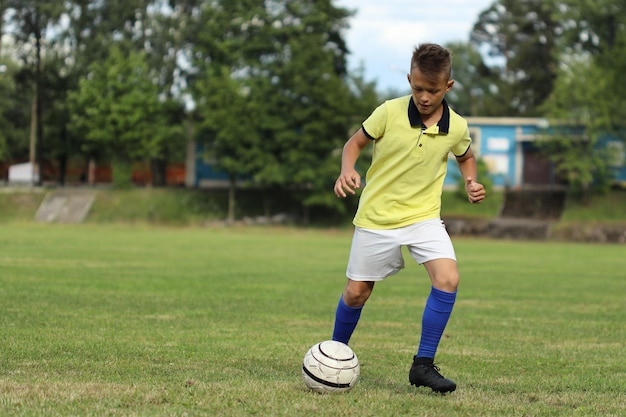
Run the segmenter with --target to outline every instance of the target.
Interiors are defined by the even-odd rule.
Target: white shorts
[[[380,281],[389,276],[395,274],[405,267],[401,249],[402,246],[407,246],[409,252],[418,264],[422,264],[431,260],[444,258],[456,260],[455,252],[450,238],[445,228],[443,221],[439,219],[432,219],[397,229],[385,230],[367,229],[356,227],[354,232],[346,276],[352,280],[361,281]]]

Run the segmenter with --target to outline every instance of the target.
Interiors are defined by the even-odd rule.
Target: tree
[[[577,86],[575,80],[570,77],[571,69],[567,65],[576,62],[575,56],[583,56],[589,62],[583,67],[594,72],[586,74],[585,80],[593,85],[592,95],[585,100],[576,102],[576,107],[601,107],[604,111],[600,120],[594,120],[592,126],[624,137],[626,125],[626,86],[622,79],[626,66],[626,9],[622,0],[602,0],[598,1],[578,0],[566,0],[564,4],[564,18],[568,23],[568,29],[564,34],[565,43],[562,48],[563,58],[566,62],[561,67],[564,78],[559,95],[568,94],[567,88],[585,88],[591,85]],[[597,110],[589,108],[589,112],[593,112],[598,117]]]
[[[192,91],[196,107],[195,114],[199,121],[201,133],[200,137],[217,167],[227,173],[230,179],[228,220],[233,223],[235,216],[235,192],[239,178],[250,176],[269,157],[260,153],[259,112],[263,107],[257,96],[259,92],[256,83],[266,78],[262,72],[263,57],[275,49],[266,35],[268,20],[263,1],[219,1],[212,4],[205,4],[193,27],[197,35],[193,48],[193,66],[195,73],[191,74]]]
[[[72,114],[70,128],[76,134],[85,138],[85,149],[89,152],[99,151],[113,159],[114,181],[121,187],[130,183],[130,166],[133,161],[153,157],[158,151],[164,133],[163,104],[159,99],[157,86],[153,82],[151,72],[144,55],[119,44],[113,44],[106,62],[92,64],[89,76],[81,80],[78,91],[70,93],[69,100]]]
[[[8,142],[7,138],[9,128],[12,124],[8,114],[9,110],[12,106],[8,98],[12,98],[14,89],[14,83],[12,77],[7,74],[8,70],[8,66],[2,58],[2,44],[4,16],[6,8],[6,0],[0,0],[0,97],[4,97],[0,102],[0,126],[4,126],[0,131],[0,161],[4,160],[8,155]]]
[[[20,45],[21,55],[25,62],[32,64],[34,91],[32,119],[34,128],[33,137],[30,141],[35,141],[35,149],[31,149],[31,154],[34,150],[35,157],[39,167],[42,166],[44,145],[43,124],[42,118],[44,113],[42,95],[43,84],[42,79],[42,52],[46,30],[55,25],[62,14],[64,5],[62,0],[52,0],[45,2],[34,0],[8,0],[3,6],[10,11],[10,20],[15,30],[14,34],[17,44]],[[35,45],[34,52],[30,46],[33,39]],[[39,182],[42,182],[42,175],[39,175]]]
[[[4,23],[5,15],[6,9],[7,11],[8,4],[7,0],[0,0],[0,57],[2,57],[2,39],[4,32]]]
[[[498,83],[497,72],[490,68],[486,65],[480,52],[474,45],[460,42],[456,42],[445,45],[453,54],[452,69],[452,76],[455,81],[453,88],[448,94],[447,100],[456,111],[466,116],[480,116],[487,115],[485,111],[486,103],[493,99],[493,92],[497,87]]]
[[[585,51],[595,56],[611,51],[615,47],[624,42],[624,22],[626,18],[626,12],[623,1],[619,0],[562,0],[560,3],[561,17],[567,24],[564,29],[563,40],[567,51]]]
[[[228,221],[232,223],[235,218],[235,194],[238,180],[252,175],[266,159],[266,155],[261,154],[260,135],[256,125],[256,102],[248,97],[246,85],[243,81],[231,78],[231,73],[227,67],[221,67],[221,72],[211,71],[207,78],[196,84],[196,91],[200,93],[206,92],[197,113],[201,119],[201,129],[209,156],[215,161],[218,168],[229,174],[229,190]]]
[[[349,88],[345,57],[347,50],[341,34],[346,24],[347,11],[333,6],[330,0],[313,2],[301,0],[281,1],[241,0],[206,3],[198,20],[193,67],[199,71],[192,77],[197,117],[202,121],[206,145],[219,168],[227,172],[231,179],[231,198],[238,178],[247,177],[266,190],[282,189],[298,195],[304,210],[313,205],[328,205],[328,199],[320,196],[329,194],[329,183],[336,175],[336,166],[331,170],[329,161],[345,140],[355,112],[355,94]],[[230,216],[235,216],[231,205]]]
[[[274,62],[268,68],[271,78],[276,81],[267,89],[275,92],[266,111],[266,119],[278,121],[280,128],[266,130],[266,140],[262,141],[264,152],[273,156],[272,165],[264,165],[254,177],[266,187],[285,187],[297,195],[302,204],[305,221],[308,217],[308,210],[314,206],[335,206],[336,202],[328,198],[339,165],[338,156],[334,151],[340,149],[348,136],[354,110],[353,92],[349,90],[346,63],[347,48],[341,34],[349,14],[346,10],[335,8],[330,1],[309,2],[292,1],[274,18],[281,28],[274,33],[275,38],[282,47]]]
[[[561,62],[555,87],[542,109],[556,129],[552,139],[541,145],[546,154],[555,164],[557,171],[568,180],[572,190],[584,197],[595,191],[603,191],[608,188],[610,176],[609,164],[612,159],[601,142],[603,138],[609,135],[626,143],[626,87],[622,79],[626,66],[626,28],[622,23],[626,17],[622,2],[617,0],[605,0],[593,3],[585,0],[571,0],[565,3],[562,19],[567,22],[568,29],[564,34],[564,43],[561,47]],[[583,131],[577,135],[562,131],[570,126],[576,126]]]
[[[165,185],[167,162],[173,158],[182,160],[187,137],[185,126],[187,117],[183,101],[183,93],[186,86],[181,56],[189,55],[189,39],[195,35],[188,31],[188,25],[193,13],[198,10],[199,0],[171,0],[167,2],[160,1],[142,2],[137,3],[135,17],[139,27],[132,35],[137,51],[144,52],[148,63],[155,74],[153,81],[158,87],[160,98],[163,102],[164,118],[162,140],[158,141],[150,159],[153,185]]]
[[[58,176],[57,180],[59,185],[65,185],[66,172],[68,163],[71,156],[79,153],[80,143],[76,136],[70,135],[67,128],[70,116],[67,106],[67,95],[70,90],[70,84],[71,80],[68,76],[65,63],[66,53],[59,47],[49,49],[44,60],[44,70],[42,74],[42,88],[40,92],[40,101],[46,110],[42,118],[42,123],[45,127],[46,135],[46,160],[56,160],[58,167]]]
[[[540,116],[540,106],[552,90],[556,76],[558,59],[556,44],[559,35],[563,33],[562,23],[558,18],[558,2],[551,0],[498,0],[481,13],[471,32],[471,42],[480,50],[487,46],[490,58],[494,60],[500,72],[500,79],[497,85],[497,93],[491,96],[493,103],[486,103],[490,116]]]
[[[9,58],[14,52],[9,45],[7,56],[0,59],[0,161],[15,162],[22,162],[29,159],[29,132],[31,125],[32,100],[34,87],[31,81],[31,72],[14,59]]]
[[[107,1],[71,0],[67,16],[70,22],[64,32],[64,39],[73,51],[69,67],[65,69],[69,74],[68,90],[77,90],[79,80],[87,75],[93,62],[105,62],[111,43],[125,43],[125,47],[143,55],[151,70],[151,80],[157,88],[157,95],[162,103],[160,140],[154,143],[150,155],[153,185],[164,185],[166,180],[165,172],[168,161],[172,159],[182,160],[185,147],[186,132],[184,127],[186,116],[183,100],[183,94],[185,77],[180,65],[181,61],[180,56],[188,47],[187,36],[193,35],[187,31],[187,22],[201,0],[113,0]],[[70,142],[76,138],[69,138]]]

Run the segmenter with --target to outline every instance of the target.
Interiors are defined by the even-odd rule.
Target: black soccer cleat
[[[453,381],[444,377],[439,373],[439,369],[432,361],[428,361],[423,358],[419,358],[415,357],[409,373],[409,380],[411,384],[417,387],[423,386],[430,387],[433,391],[441,393],[452,392],[456,390],[456,383]]]

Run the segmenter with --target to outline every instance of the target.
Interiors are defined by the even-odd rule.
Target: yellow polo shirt
[[[417,108],[410,95],[383,102],[363,123],[362,128],[366,135],[375,142],[371,165],[366,173],[365,184],[353,222],[358,227],[374,229],[394,229],[425,220],[440,218],[441,196],[447,168],[448,155],[451,151],[456,156],[462,156],[467,152],[471,143],[467,122],[450,108],[444,100],[444,110],[440,121],[426,129],[422,122]]]

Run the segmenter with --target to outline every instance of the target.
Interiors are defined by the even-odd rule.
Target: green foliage
[[[626,88],[622,80],[626,65],[626,27],[618,22],[625,16],[621,1],[613,0],[591,2],[584,0],[571,0],[564,15],[575,25],[564,34],[570,43],[562,50],[562,60],[555,89],[546,102],[543,109],[555,128],[555,137],[540,145],[556,165],[557,171],[568,180],[573,192],[586,198],[594,191],[606,191],[609,186],[611,157],[606,149],[598,146],[600,138],[609,135],[622,139],[626,144]],[[582,129],[582,135],[563,134],[564,125]]]
[[[609,190],[611,174],[608,165],[610,159],[607,154],[607,150],[597,146],[597,138],[586,138],[575,135],[568,135],[556,133],[552,133],[543,140],[538,142],[537,145],[545,156],[554,164],[556,173],[559,178],[566,180],[572,194],[584,198],[594,191],[605,192]]]
[[[570,225],[574,225],[575,230],[580,230],[584,225],[599,224],[622,224],[625,222],[624,213],[624,207],[626,207],[626,192],[623,190],[613,190],[603,194],[595,193],[584,200],[568,198],[567,203],[560,221],[563,227]],[[576,227],[577,223],[580,226]]]
[[[126,189],[132,187],[132,162],[126,159],[119,156],[114,156],[111,163],[112,173],[112,180],[114,188],[122,189]]]
[[[27,44],[34,40],[41,42],[45,34],[47,28],[57,24],[64,11],[64,0],[48,0],[44,2],[37,0],[4,0],[2,9],[9,9],[13,12],[10,14],[12,26],[10,29],[13,33],[17,42],[22,45]],[[37,51],[30,48],[21,49],[23,58],[34,66],[37,65],[37,61],[40,57],[35,56]]]
[[[452,77],[455,82],[450,92],[446,95],[448,103],[459,113],[465,116],[485,116],[486,102],[491,94],[491,86],[498,83],[497,77],[498,73],[490,68],[486,65],[480,52],[473,44],[469,43],[456,42],[445,45],[453,54],[452,69]]]
[[[495,116],[540,116],[540,106],[552,91],[556,76],[558,60],[557,42],[566,25],[559,17],[558,1],[550,0],[498,0],[481,13],[471,32],[471,42],[480,49],[487,45],[489,55],[500,60],[493,70],[500,73],[499,80],[493,84],[489,95],[484,98],[484,106],[480,115]]]
[[[3,94],[0,103],[2,126],[0,130],[0,136],[5,145],[4,150],[4,157],[10,160],[27,161],[29,157],[29,153],[32,103],[34,95],[32,85],[22,81],[27,76],[23,68],[18,65],[18,63],[10,60],[2,60],[2,65],[6,65],[6,71],[0,75],[0,86]]]
[[[346,210],[342,202],[328,197],[327,191],[339,168],[333,163],[337,150],[378,102],[375,84],[364,82],[361,69],[349,75],[346,66],[347,49],[344,38],[351,12],[329,1],[278,0],[119,0],[97,1],[75,0],[2,0],[0,6],[4,19],[0,30],[16,41],[4,46],[3,57],[19,57],[0,78],[0,122],[0,158],[25,160],[28,156],[32,101],[39,101],[38,146],[46,159],[89,158],[111,158],[112,151],[154,162],[151,166],[163,166],[166,159],[182,160],[188,133],[194,130],[211,142],[209,148],[222,169],[251,178],[262,187],[295,191],[305,206]],[[449,102],[463,114],[486,116],[558,116],[547,109],[573,109],[564,119],[575,120],[577,114],[590,121],[588,131],[599,128],[624,139],[626,83],[622,80],[626,67],[625,9],[621,0],[498,1],[483,11],[473,29],[470,45],[453,44],[455,85]],[[76,97],[104,102],[111,92],[99,98],[98,90],[117,83],[120,101],[98,107],[85,100],[77,107]],[[124,71],[144,80],[133,86],[114,77]],[[197,108],[190,123],[182,98],[189,93],[188,104]],[[111,45],[124,45],[117,64],[112,61]],[[555,86],[559,98],[549,98],[551,104],[539,107]],[[127,114],[116,118],[96,114],[101,111]],[[79,82],[92,84],[92,92],[80,91]],[[139,70],[133,75],[130,66],[140,56]],[[104,67],[116,68],[107,80]],[[487,45],[490,57],[479,56]]]
[[[142,54],[149,67],[151,83],[156,86],[156,93],[165,109],[160,109],[159,124],[155,138],[148,150],[142,149],[137,152],[147,152],[145,157],[161,162],[172,158],[183,159],[186,145],[185,114],[181,98],[185,83],[180,64],[189,40],[184,38],[187,18],[200,1],[171,2],[135,0],[87,1],[81,0],[60,0],[40,1],[4,0],[0,5],[0,10],[8,21],[1,29],[11,34],[15,42],[8,44],[9,52],[3,55],[18,56],[22,65],[15,78],[20,102],[12,106],[26,113],[26,127],[22,127],[22,117],[15,113],[8,125],[17,129],[29,129],[31,103],[34,97],[38,100],[41,126],[37,128],[39,156],[49,161],[55,159],[60,162],[76,156],[98,158],[111,157],[93,146],[82,147],[86,133],[74,127],[67,129],[70,122],[70,110],[67,105],[68,94],[77,94],[79,80],[88,78],[93,68],[109,58],[109,52],[113,44],[125,44],[125,51],[133,50]],[[29,131],[25,131],[17,144],[9,140],[7,153],[13,158],[24,159],[28,154]],[[143,112],[141,104],[134,113]],[[163,162],[151,165],[164,167]],[[152,116],[149,110],[146,115],[147,120]],[[3,132],[9,132],[10,128],[3,128]]]
[[[345,58],[347,50],[340,31],[346,26],[347,11],[335,7],[327,0],[318,2],[292,1],[279,5],[273,3],[240,1],[221,1],[205,5],[198,19],[197,41],[194,45],[195,66],[199,69],[192,88],[206,146],[217,166],[235,178],[242,176],[252,177],[256,184],[269,189],[280,188],[298,193],[304,206],[338,206],[337,202],[327,197],[340,163],[336,153],[348,137],[355,118],[361,120],[374,108],[373,87],[356,78],[347,78]]]
[[[0,101],[0,135],[0,161],[18,156],[25,148],[24,139],[27,135],[26,128],[30,111],[30,107],[24,108],[24,103],[19,93],[18,86],[15,79],[18,68],[17,63],[3,58],[0,62],[0,97],[3,97]],[[21,146],[17,145],[21,142]]]
[[[105,154],[113,160],[134,161],[162,156],[163,142],[172,138],[167,123],[166,104],[159,99],[159,91],[153,81],[153,75],[146,61],[144,54],[129,50],[120,45],[114,44],[106,61],[92,64],[90,76],[80,81],[79,90],[68,95],[72,115],[70,129],[73,133],[85,137],[84,150],[89,153]]]
[[[563,34],[563,41],[569,52],[583,51],[595,56],[604,55],[625,41],[626,29],[623,24],[626,18],[626,10],[621,0],[566,0],[561,2],[562,18],[568,22],[567,29]]]
[[[4,20],[4,11],[10,9],[11,20],[7,26],[12,33],[12,37],[16,48],[16,54],[24,64],[23,71],[25,76],[23,80],[24,84],[30,84],[28,89],[32,91],[32,100],[30,120],[32,121],[31,130],[31,136],[35,141],[30,147],[30,152],[35,158],[37,163],[42,164],[44,160],[43,151],[44,147],[43,120],[45,112],[44,107],[45,84],[43,74],[43,58],[46,54],[46,50],[57,41],[52,35],[49,40],[45,40],[46,30],[58,24],[64,11],[64,0],[52,0],[44,2],[36,0],[7,0],[0,8],[1,12],[0,19]]]

